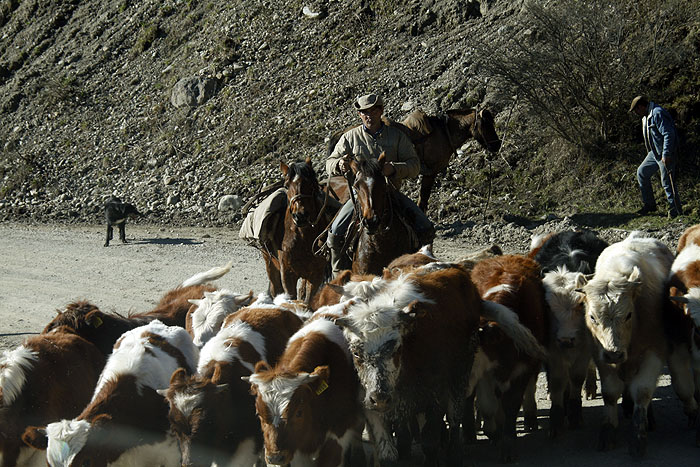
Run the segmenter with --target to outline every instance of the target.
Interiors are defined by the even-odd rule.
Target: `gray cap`
[[[633,112],[635,108],[638,104],[646,105],[644,106],[648,105],[648,101],[645,96],[640,95],[638,96],[637,96],[632,100],[631,105],[629,111]]]
[[[357,97],[357,98],[353,105],[356,110],[365,110],[375,106],[384,107],[384,103],[380,95],[374,94],[369,94],[362,96]]]

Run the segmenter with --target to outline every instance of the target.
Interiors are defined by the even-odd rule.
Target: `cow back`
[[[157,319],[169,326],[173,326],[186,327],[186,316],[191,306],[190,299],[200,299],[204,296],[204,292],[212,292],[217,289],[209,284],[203,284],[176,288],[171,290],[164,295],[154,309],[146,313],[138,313],[129,316],[132,318],[138,318],[143,317],[149,319]]]
[[[472,271],[472,278],[482,299],[496,302],[509,308],[517,314],[520,320],[532,333],[539,342],[546,345],[548,341],[548,332],[549,326],[545,306],[545,295],[540,276],[540,267],[537,262],[527,257],[512,255],[506,255],[485,259],[478,263]]]
[[[427,382],[439,380],[448,376],[455,379],[465,376],[471,362],[474,341],[478,327],[481,302],[478,292],[465,269],[457,265],[449,268],[423,274],[414,274],[410,279],[427,301],[422,307],[411,329],[404,336],[402,344],[402,371],[400,375],[400,382],[420,382],[422,386]]]
[[[547,238],[532,257],[532,251],[530,256],[541,265],[543,273],[552,270],[564,265],[570,271],[588,274],[593,273],[597,259],[608,244],[591,231],[565,231],[554,234]]]
[[[0,459],[4,459],[5,465],[13,465],[13,458],[23,446],[21,436],[28,426],[43,426],[52,421],[77,416],[90,399],[101,370],[105,363],[105,357],[97,347],[65,328],[57,328],[49,334],[31,337],[19,348],[5,355],[7,358],[12,352],[16,355],[24,354],[24,358],[19,362],[15,357],[12,365],[0,358]],[[8,390],[11,384],[13,390]]]
[[[700,246],[700,224],[696,224],[686,229],[679,239],[677,250],[677,254],[681,252],[686,246],[693,244]]]

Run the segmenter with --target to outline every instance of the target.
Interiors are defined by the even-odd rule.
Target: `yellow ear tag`
[[[99,317],[95,317],[93,320],[93,326],[96,328],[102,325],[103,324],[103,320]]]
[[[329,387],[326,381],[325,380],[321,380],[319,384],[319,386],[316,391],[316,394],[319,395],[323,393]]]

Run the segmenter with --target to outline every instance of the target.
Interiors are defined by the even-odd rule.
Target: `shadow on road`
[[[115,246],[143,245],[145,244],[166,245],[200,245],[204,243],[191,238],[150,238],[148,239],[130,240],[127,244],[117,243],[112,244]]]

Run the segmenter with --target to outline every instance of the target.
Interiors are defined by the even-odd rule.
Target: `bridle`
[[[380,216],[380,226],[382,221],[388,214],[388,220],[385,224],[382,230],[387,231],[390,229],[393,221],[394,209],[393,203],[391,197],[391,191],[390,187],[394,187],[389,179],[383,175],[380,175],[385,178],[386,187],[384,196],[386,202],[382,213]],[[353,196],[354,212],[355,216],[364,228],[367,228],[366,219],[361,214],[357,201]],[[351,189],[352,194],[352,186]]]
[[[472,130],[472,135],[474,135],[476,126],[478,120],[483,120],[483,109],[479,111],[479,106],[477,105],[474,111],[474,121],[472,125],[473,129]],[[485,135],[480,131],[480,135],[483,139],[487,147],[487,148],[492,145],[499,142],[498,137],[495,139],[486,139]]]
[[[300,193],[293,196],[289,200],[289,208],[291,209],[295,202],[297,202],[301,199],[310,198],[315,199],[319,193],[318,185],[316,185],[313,194],[306,194]],[[329,193],[327,189],[326,192],[323,204],[314,222],[310,222],[311,227],[315,228],[324,215],[327,207]],[[298,224],[296,218],[292,215],[292,220],[297,227],[302,228]],[[330,178],[329,176],[328,184],[330,184]]]

